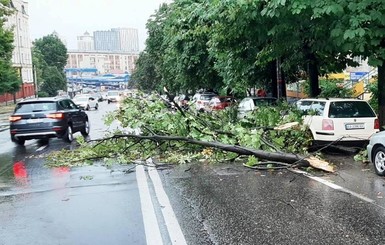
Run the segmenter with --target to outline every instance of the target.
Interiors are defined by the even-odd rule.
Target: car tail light
[[[374,124],[374,129],[380,129],[379,119],[375,119]]]
[[[202,101],[197,101],[198,104],[202,104]]]
[[[20,120],[23,118],[20,116],[10,116],[9,119],[10,122],[15,122]]]
[[[334,130],[334,124],[333,120],[329,119],[323,119],[322,122],[322,130]]]
[[[62,113],[51,113],[53,114],[49,114],[45,117],[49,118],[54,119],[62,119],[64,118],[64,114]]]

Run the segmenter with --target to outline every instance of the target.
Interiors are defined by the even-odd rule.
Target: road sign
[[[368,74],[368,72],[350,72],[350,80],[355,81],[359,80],[359,79]]]

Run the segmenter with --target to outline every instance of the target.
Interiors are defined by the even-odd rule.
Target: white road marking
[[[145,231],[147,245],[162,245],[163,243],[159,227],[157,218],[155,213],[153,204],[151,198],[146,176],[143,165],[138,165],[136,168],[136,175],[139,191],[142,210],[142,213]]]
[[[44,145],[42,146],[35,151],[38,152],[43,150],[49,145]]]
[[[349,194],[362,200],[366,202],[374,204],[375,202],[374,200],[357,193],[328,181],[319,177],[314,176],[306,172],[299,170],[291,170],[296,173],[302,174],[307,177],[325,185],[336,190]]]
[[[164,189],[160,178],[156,168],[152,167],[148,167],[148,172],[154,186],[156,195],[159,202],[166,225],[172,244],[182,245],[187,244],[184,236],[180,226],[175,215],[168,197]]]

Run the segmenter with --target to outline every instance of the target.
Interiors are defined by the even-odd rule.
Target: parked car
[[[78,95],[73,98],[73,102],[80,108],[82,109],[89,110],[92,108],[93,108],[96,110],[98,110],[98,102],[93,96],[89,95]]]
[[[385,176],[385,131],[382,131],[371,136],[368,146],[367,147],[368,158],[370,162],[374,164],[374,168],[376,173],[380,176]]]
[[[120,91],[112,90],[113,91],[108,91],[107,94],[107,99],[108,103],[114,102],[118,102],[120,99]]]
[[[241,101],[238,106],[238,118],[245,118],[247,114],[248,114],[253,111],[257,108],[263,106],[273,106],[277,104],[277,98],[273,97],[255,97],[251,96],[253,97],[247,97],[241,100]]]
[[[212,98],[209,103],[206,107],[205,110],[209,112],[215,111],[222,110],[230,106],[235,104],[235,98],[232,96],[216,96]]]
[[[192,102],[195,106],[195,109],[199,111],[204,111],[206,105],[208,105],[210,101],[213,97],[217,96],[217,94],[212,92],[204,92],[202,93],[196,93],[193,97]]]
[[[304,112],[304,124],[308,125],[313,137],[315,144],[325,144],[333,142],[342,145],[352,145],[363,146],[368,143],[369,137],[379,131],[379,122],[375,113],[369,104],[365,101],[357,99],[351,99],[336,98],[332,99],[305,99],[299,100],[296,104],[298,109]]]
[[[178,104],[179,107],[183,109],[187,109],[189,108],[190,96],[188,95],[182,94],[174,97],[174,101]]]
[[[63,139],[68,142],[71,142],[74,138],[73,134],[80,131],[83,136],[86,136],[89,134],[90,127],[87,114],[82,110],[70,99],[62,97],[56,97],[52,98],[41,98],[24,100],[16,104],[13,114],[9,117],[10,125],[10,133],[12,141],[19,145],[24,145],[26,140],[37,139],[47,139],[57,137]]]

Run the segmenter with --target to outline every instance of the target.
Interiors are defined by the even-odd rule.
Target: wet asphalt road
[[[135,175],[123,173],[128,167],[121,167],[117,166],[110,169],[99,166],[94,166],[79,168],[57,168],[49,169],[44,167],[44,155],[54,150],[73,147],[59,139],[51,139],[48,146],[42,144],[36,140],[27,141],[25,147],[16,146],[10,140],[8,131],[0,132],[0,204],[0,244],[14,245],[19,244],[145,244],[145,238],[138,190]],[[116,105],[103,102],[99,110],[87,112],[90,118],[91,126],[91,138],[96,138],[101,136],[106,128],[101,122],[105,112],[114,109]]]
[[[159,170],[162,182],[185,238],[188,244],[385,244],[385,220],[384,179],[375,175],[372,166],[354,162],[351,155],[330,155],[326,157],[332,160],[339,170],[337,174],[312,173],[320,179],[306,177],[304,174],[287,171],[264,172],[245,169],[240,163],[230,164],[209,164],[203,163],[179,166],[174,168]],[[0,132],[0,244],[145,244],[148,239],[142,213],[146,211],[142,206],[138,188],[139,184],[135,173],[126,173],[134,166],[115,166],[111,169],[98,165],[73,169],[62,168],[48,169],[43,167],[45,154],[53,150],[71,146],[58,139],[51,140],[48,147],[44,147],[37,141],[28,141],[25,147],[17,147],[10,142],[8,131]],[[165,207],[158,201],[150,182],[150,191],[162,239],[157,244],[184,244],[172,242],[171,235],[166,234],[173,228],[168,227],[162,214]],[[115,107],[104,102],[98,111],[88,111],[92,123],[91,138],[100,137],[106,129],[101,122],[104,112],[111,110]]]

